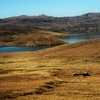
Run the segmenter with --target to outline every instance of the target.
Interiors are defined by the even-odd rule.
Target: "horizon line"
[[[81,16],[87,14],[96,14],[100,13],[100,12],[89,12],[85,13],[76,15],[62,16],[55,16],[44,14],[34,15],[30,15],[26,14],[26,15],[25,14],[19,15],[10,16],[6,17],[2,17],[2,18],[0,16],[0,19],[3,19],[15,17],[25,16],[27,17],[35,17],[42,16],[55,17],[60,17],[58,18],[63,17],[72,17]]]

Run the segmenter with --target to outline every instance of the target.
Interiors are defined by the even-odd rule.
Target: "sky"
[[[0,0],[0,18],[5,18],[15,16],[24,15],[33,16],[37,16],[43,14],[50,16],[60,17],[69,16],[74,16],[81,15],[87,13],[92,13],[92,12],[96,13],[100,12],[100,0]]]

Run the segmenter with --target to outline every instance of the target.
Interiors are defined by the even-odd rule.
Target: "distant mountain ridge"
[[[58,17],[48,16],[44,14],[37,16],[30,16],[24,15],[13,17],[8,18],[0,19],[0,29],[15,28],[30,28],[35,29],[33,28],[41,29],[46,30],[44,29],[48,30],[60,32],[89,32],[87,33],[92,32],[100,32],[100,13],[86,13],[88,14],[84,14],[80,16],[68,17]]]

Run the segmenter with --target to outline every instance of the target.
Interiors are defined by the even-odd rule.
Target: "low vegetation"
[[[91,40],[83,42],[76,43],[70,44],[66,44],[59,46],[47,49],[34,52],[30,52],[10,53],[0,53],[0,99],[3,100],[11,100],[9,99],[16,100],[45,100],[99,100],[100,98],[100,47],[100,39],[94,39],[96,40]],[[82,73],[84,72],[88,72],[90,76],[79,75],[79,76],[73,74]]]
[[[48,30],[56,32],[65,32],[65,33],[69,32],[74,33],[76,32],[81,33],[85,32],[86,33],[96,32],[100,32],[100,13],[86,13],[86,14],[78,16],[70,17],[56,17],[44,15],[45,14],[38,16],[19,16],[13,17],[2,19],[0,21],[0,29],[12,28],[16,28],[17,29],[22,28],[23,30],[28,28],[37,29]]]
[[[7,45],[22,46],[39,46],[54,45],[59,45],[67,43],[57,37],[63,34],[60,34],[62,33],[48,31],[31,29],[29,30],[28,28],[28,31],[24,31],[27,29],[23,30],[22,28],[22,30],[20,29],[15,32],[15,30],[7,29],[9,30],[0,30],[0,45]]]

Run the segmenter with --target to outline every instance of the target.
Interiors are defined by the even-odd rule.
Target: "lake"
[[[97,38],[100,38],[100,34],[99,33],[91,34],[87,33],[89,34],[81,33],[82,34],[78,33],[73,33],[75,34],[64,35],[66,36],[61,36],[60,38],[67,42],[72,43],[83,41]],[[25,47],[11,46],[0,46],[0,51],[1,53],[6,52],[18,52],[31,51],[35,51],[44,49],[54,47],[52,46],[39,46],[29,47]]]
[[[83,33],[73,33],[75,34],[70,34],[63,36],[59,37],[62,39],[67,42],[72,43],[83,41],[97,38],[100,38],[100,33],[87,33],[89,34]]]
[[[11,46],[0,46],[0,51],[1,53],[12,52],[18,52],[31,51],[35,51],[44,49],[49,48],[51,48],[51,46],[39,46],[29,47],[25,47]]]

